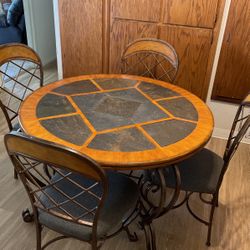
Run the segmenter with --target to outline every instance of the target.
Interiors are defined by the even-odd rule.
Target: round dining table
[[[184,89],[169,83],[139,76],[104,74],[100,75],[87,75],[65,79],[48,84],[29,95],[22,104],[19,111],[19,120],[22,130],[27,134],[74,149],[90,157],[100,164],[104,169],[121,170],[144,170],[153,169],[158,171],[161,184],[161,196],[164,201],[164,193],[165,179],[162,172],[163,167],[174,166],[176,181],[176,189],[169,205],[158,204],[143,212],[144,219],[142,225],[150,225],[153,219],[159,217],[173,205],[179,195],[180,178],[177,163],[191,156],[203,148],[210,138],[213,130],[213,116],[207,105],[198,97]],[[147,249],[155,249],[154,236],[150,228],[151,242],[147,243]],[[146,196],[142,196],[150,206]]]

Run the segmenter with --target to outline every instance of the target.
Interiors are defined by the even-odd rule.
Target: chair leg
[[[31,211],[27,208],[26,210],[23,210],[22,215],[23,221],[26,223],[30,223],[34,221],[34,216],[33,212],[29,212]]]
[[[216,207],[219,207],[219,195],[217,195],[216,198]]]
[[[209,246],[211,245],[211,239],[212,225],[214,213],[216,207],[218,203],[218,195],[216,194],[217,195],[213,195],[212,203],[211,208],[209,220],[208,229],[207,238],[206,245]]]
[[[37,221],[36,226],[36,237],[37,245],[36,249],[38,250],[42,250],[41,241],[41,230],[42,230],[41,226]]]
[[[94,250],[98,250],[99,248],[96,241],[95,241],[91,243],[91,249]]]
[[[17,171],[14,169],[14,179],[18,179]]]
[[[156,242],[154,228],[153,229],[152,224],[145,224],[147,225],[143,225],[144,235],[145,233],[146,245],[146,249],[149,250],[156,250]]]
[[[125,227],[124,229],[126,232],[128,237],[131,242],[134,242],[138,241],[138,237],[136,233],[134,231],[134,234],[131,233],[128,227],[129,226]]]

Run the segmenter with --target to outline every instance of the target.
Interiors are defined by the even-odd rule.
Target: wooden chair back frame
[[[8,103],[4,104],[0,99],[0,107],[6,119],[10,131],[13,130],[13,125],[14,127],[13,120],[18,116],[17,111],[19,110],[14,110],[11,106],[10,102],[11,98],[13,98],[21,103],[25,97],[27,91],[35,91],[28,85],[32,82],[33,77],[39,79],[39,87],[43,87],[43,69],[41,60],[38,54],[34,50],[29,47],[25,45],[21,44],[11,43],[13,44],[8,44],[0,46],[0,67],[6,64],[6,70],[4,71],[0,68],[0,74],[7,77],[15,83],[11,91],[4,87],[5,82],[2,78],[2,83],[0,86],[0,90],[4,92],[9,98]],[[13,77],[7,74],[7,70],[10,63],[14,65],[19,69],[17,76]],[[21,72],[24,72],[30,76],[29,80],[26,85],[18,80]],[[32,67],[33,73],[29,71],[23,67],[25,62],[32,62],[35,66],[35,71]],[[17,96],[14,92],[17,86],[21,86],[24,90],[22,97]],[[14,60],[19,60],[23,61],[22,65],[19,65],[14,62]],[[38,69],[40,77],[35,74]],[[12,118],[8,113],[8,111],[12,113]]]
[[[152,78],[160,80],[166,75],[171,83],[175,80],[179,65],[178,56],[174,48],[168,43],[162,40],[151,38],[143,38],[134,41],[128,45],[123,53],[121,63],[122,63],[121,70],[123,74],[129,74],[129,70],[133,68],[141,63],[147,70],[141,75],[143,76],[148,72]],[[149,68],[142,60],[152,55],[157,63]],[[152,73],[152,70],[155,70],[157,66],[161,67],[164,73],[160,76],[156,76],[156,74]],[[172,66],[172,69],[167,72],[161,64],[165,61],[169,62]],[[139,61],[130,66],[127,62],[127,60],[135,55]],[[173,78],[167,73],[174,71]],[[147,54],[141,58],[137,56],[141,54]],[[161,56],[164,60],[159,60],[156,56]],[[130,68],[126,69],[126,67],[127,66]]]

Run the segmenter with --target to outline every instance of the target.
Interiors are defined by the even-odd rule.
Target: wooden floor
[[[215,215],[211,250],[246,250],[250,249],[250,157],[250,145],[245,144],[241,144],[238,151],[232,161],[223,183],[220,194],[220,200],[219,207],[216,211]],[[2,115],[0,113],[0,250],[28,250],[35,249],[35,228],[34,224],[27,224],[22,221],[21,214],[22,210],[28,206],[28,199],[21,184],[20,180],[13,180],[13,169],[5,151],[3,143],[3,135],[8,131]],[[195,250],[208,249],[205,245],[207,228],[192,218],[185,208],[181,207],[158,219],[154,224],[157,237],[157,245],[159,250]],[[135,225],[134,228],[138,231],[139,241],[134,244],[128,241],[125,233],[122,233],[114,238],[107,241],[102,248],[104,250],[145,250],[144,234]],[[83,249],[89,250],[90,248],[88,244],[75,240],[66,239],[53,244],[46,249],[58,249],[62,250]],[[213,138],[207,146],[221,155],[224,151],[225,141]],[[202,214],[207,215],[208,208],[201,204],[196,196],[194,197],[192,205]],[[43,243],[56,234],[46,229],[43,234]],[[45,78],[47,82],[54,80],[50,71],[45,71]]]

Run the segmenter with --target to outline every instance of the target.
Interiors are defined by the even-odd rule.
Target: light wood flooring
[[[246,250],[250,249],[250,151],[250,145],[245,144],[241,144],[235,156],[232,161],[221,188],[219,207],[216,211],[212,236],[212,245],[209,249],[214,250]],[[24,208],[29,207],[28,199],[20,180],[14,180],[13,175],[13,168],[5,151],[3,140],[3,136],[8,131],[2,115],[0,113],[0,250],[28,250],[35,249],[35,227],[33,223],[27,224],[22,221],[21,213]],[[204,225],[195,220],[187,211],[185,207],[174,210],[154,222],[157,238],[157,245],[159,250],[197,250],[208,249],[205,244],[207,229]],[[140,239],[135,244],[128,241],[125,233],[120,234],[114,238],[106,241],[102,249],[105,250],[145,250],[145,244],[143,232],[137,229],[136,225],[134,226]],[[46,249],[64,250],[81,249],[91,250],[89,245],[76,240],[66,239],[53,244]],[[207,146],[222,156],[225,146],[225,141],[220,139],[213,138]],[[200,204],[198,197],[194,197],[192,205],[202,214],[207,215],[208,208],[204,205]],[[48,229],[43,232],[43,243],[52,237],[56,234]],[[52,71],[45,71],[45,80],[48,82],[53,80]]]

